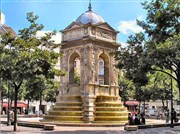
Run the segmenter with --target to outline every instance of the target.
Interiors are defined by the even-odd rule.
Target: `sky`
[[[52,31],[54,30],[59,31],[64,29],[70,24],[77,19],[80,15],[88,10],[89,0],[0,0],[1,5],[0,9],[2,13],[1,16],[1,23],[9,26],[13,28],[16,33],[20,30],[30,25],[26,19],[26,14],[29,12],[34,12],[34,14],[39,16],[38,23],[44,25],[43,31],[37,33],[40,35],[48,31]],[[135,33],[142,31],[140,27],[136,25],[136,19],[144,20],[146,16],[146,12],[140,3],[146,0],[91,0],[92,10],[98,14],[110,25],[116,30],[120,32],[118,35],[118,40],[122,45],[126,45],[126,41],[128,36]],[[59,43],[61,39],[61,34],[59,33],[53,38]]]

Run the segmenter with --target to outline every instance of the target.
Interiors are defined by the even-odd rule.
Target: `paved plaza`
[[[13,126],[7,126],[3,124],[2,126],[1,124],[1,129],[0,133],[3,134],[180,134],[180,127],[178,126],[177,126],[173,128],[166,127],[156,128],[144,129],[140,129],[137,131],[127,131],[123,130],[123,127],[73,127],[67,126],[69,127],[61,126],[55,127],[55,130],[53,131],[46,131],[40,128],[35,128],[25,127],[17,126],[18,130],[17,132],[13,132]]]
[[[175,126],[174,128],[166,127],[154,128],[144,129],[140,129],[137,131],[126,131],[125,132],[124,127],[89,127],[81,126],[77,127],[67,126],[56,126],[54,131],[46,131],[41,128],[37,128],[27,127],[17,126],[17,132],[13,132],[13,127],[12,125],[8,126],[5,124],[1,124],[0,133],[3,134],[180,134],[180,126]],[[149,119],[147,119],[147,124],[161,124],[165,122],[165,120]],[[20,118],[17,120],[22,121],[35,122],[39,122],[39,119],[42,119],[40,118]],[[6,120],[5,118],[1,120]]]

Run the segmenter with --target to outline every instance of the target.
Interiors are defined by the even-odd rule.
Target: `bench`
[[[138,129],[138,127],[136,126],[130,125],[126,125],[125,127],[124,125],[124,130],[129,131],[137,131]]]
[[[46,124],[48,125],[44,125],[44,130],[54,130],[54,129],[56,125],[52,125]]]

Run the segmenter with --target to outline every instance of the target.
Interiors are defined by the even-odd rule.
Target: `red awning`
[[[126,100],[125,105],[134,106],[139,105],[141,103],[138,101],[127,101]]]
[[[26,109],[27,105],[27,104],[23,102],[17,102],[17,107],[25,107]],[[7,107],[6,108],[8,107],[8,102],[3,102],[3,107]],[[11,107],[14,107],[14,103],[13,101]]]

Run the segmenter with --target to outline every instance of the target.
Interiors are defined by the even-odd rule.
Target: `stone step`
[[[117,107],[121,107],[124,106],[123,103],[119,102],[95,102],[95,104],[97,107],[101,106],[101,107],[105,106],[110,107],[115,107],[113,106]]]
[[[95,121],[92,123],[101,124],[105,124],[109,125],[110,124],[119,125],[123,125],[127,123],[127,121]]]
[[[117,96],[97,96],[96,101],[97,102],[118,102],[119,101],[119,97]]]
[[[40,120],[40,122],[47,123],[59,124],[63,123],[64,125],[64,123],[73,124],[82,124],[85,122],[81,121],[75,121],[69,120],[71,121],[67,120],[61,121],[63,120],[59,121],[61,120],[54,120],[46,119],[42,119],[44,120]]]
[[[44,124],[44,130],[54,130],[55,126],[55,125],[46,124],[45,126]]]
[[[82,106],[82,102],[58,102],[57,101],[56,106]]]
[[[63,116],[49,115],[45,115],[44,118],[44,120],[48,120],[57,121],[82,121],[83,116]]]
[[[83,112],[81,111],[49,111],[49,115],[53,115],[62,116],[82,116]]]
[[[124,130],[129,131],[137,131],[138,129],[138,127],[136,126],[128,125],[124,127]]]
[[[127,123],[127,116],[96,116],[95,119],[95,121],[126,121]]]
[[[52,111],[82,111],[83,108],[79,106],[56,106],[52,108]]]
[[[60,100],[66,102],[82,102],[82,100],[81,96],[70,96],[66,95],[68,96],[61,96]]]
[[[117,111],[96,111],[95,114],[97,116],[128,116],[128,112],[126,111],[123,112],[119,111],[121,112]]]
[[[125,107],[96,107],[96,111],[127,111]]]

